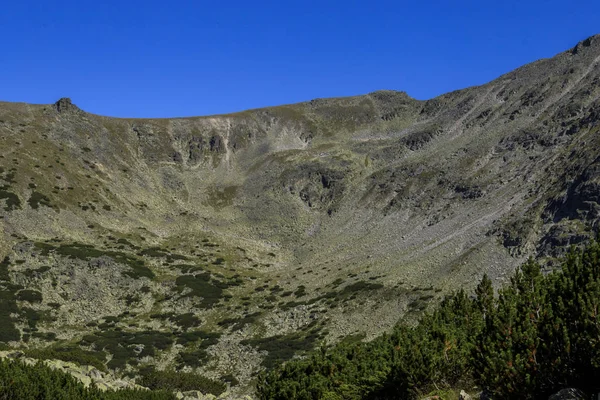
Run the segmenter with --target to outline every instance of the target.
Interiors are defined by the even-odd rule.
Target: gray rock
[[[57,112],[61,113],[70,112],[76,112],[81,110],[77,107],[77,106],[73,104],[70,98],[60,98],[54,105],[55,108]]]
[[[76,372],[71,372],[71,375],[77,379],[82,382],[82,383],[85,387],[89,387],[91,385],[92,381],[92,380],[89,376],[82,374],[84,373]]]
[[[586,400],[587,396],[581,390],[574,388],[567,388],[563,389],[549,397],[548,400]]]
[[[472,400],[472,397],[467,393],[463,390],[461,390],[459,394],[459,400]]]
[[[27,365],[32,366],[37,364],[37,360],[30,358],[25,358],[21,359],[23,363]]]
[[[87,373],[87,375],[95,380],[99,380],[103,379],[104,376],[102,372],[95,368],[91,368]]]
[[[98,389],[104,391],[106,391],[110,389],[110,388],[106,383],[102,382],[96,382],[95,384]]]
[[[145,348],[144,344],[136,344],[135,346],[134,344],[133,350],[136,354],[140,354],[144,349]]]
[[[115,388],[120,388],[118,389],[126,388],[131,386],[128,382],[121,380],[116,380],[112,382],[112,386]]]
[[[194,390],[190,391],[183,392],[184,400],[201,400],[203,399],[203,395],[200,391]]]

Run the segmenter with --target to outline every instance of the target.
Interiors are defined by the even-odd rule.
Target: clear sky
[[[44,1],[21,0],[4,2],[0,8],[0,100],[50,104],[61,97],[71,97],[76,104],[87,111],[104,115],[130,117],[165,117],[216,114],[327,97],[362,94],[381,89],[403,90],[415,98],[426,99],[453,90],[484,83],[523,64],[553,55],[600,31],[600,1],[561,0],[393,1],[381,0],[279,1],[77,0]]]

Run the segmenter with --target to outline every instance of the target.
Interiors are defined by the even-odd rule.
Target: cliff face
[[[458,287],[472,287],[485,272],[499,283],[526,257],[537,256],[549,262],[567,246],[586,240],[596,231],[600,214],[600,37],[595,35],[562,54],[527,65],[485,85],[453,92],[427,101],[418,101],[401,92],[383,91],[350,98],[327,99],[219,116],[173,119],[116,119],[86,113],[65,98],[52,105],[0,103],[0,207],[2,230],[0,278],[4,291],[0,323],[8,327],[0,341],[26,341],[35,347],[68,340],[121,358],[108,367],[122,369],[145,363],[194,367],[215,378],[232,373],[245,383],[254,369],[277,353],[258,339],[265,336],[297,348],[310,347],[319,340],[358,332],[373,335],[391,327],[401,316],[421,310],[430,300]],[[119,346],[105,332],[120,332]]]

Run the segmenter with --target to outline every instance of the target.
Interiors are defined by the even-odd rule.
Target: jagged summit
[[[600,39],[600,34],[596,34],[596,35],[591,36],[579,42],[571,51],[574,54],[578,54],[582,49],[590,47],[593,45],[598,46]]]
[[[53,104],[57,112],[61,113],[70,112],[77,112],[82,111],[74,104],[73,104],[70,98],[63,97]]]

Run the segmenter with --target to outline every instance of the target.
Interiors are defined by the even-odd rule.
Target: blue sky
[[[0,100],[50,104],[61,97],[71,97],[76,104],[87,111],[104,115],[128,117],[165,117],[216,114],[327,97],[362,94],[381,89],[403,90],[415,98],[426,99],[453,90],[484,83],[523,64],[553,55],[600,31],[600,1],[511,0],[445,1],[310,1],[209,1],[65,0],[50,2],[22,0],[5,3],[0,10]]]

